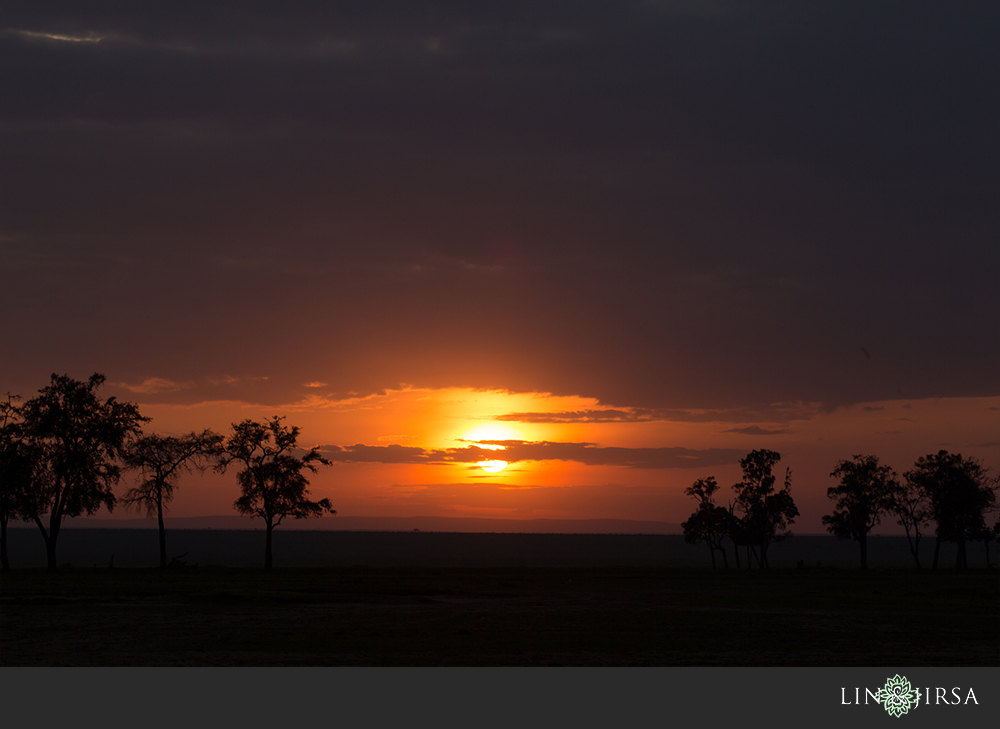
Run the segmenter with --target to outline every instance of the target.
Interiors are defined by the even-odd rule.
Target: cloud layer
[[[449,463],[476,463],[489,460],[503,460],[509,463],[553,460],[578,462],[590,466],[619,466],[650,469],[685,468],[732,465],[745,455],[744,451],[723,448],[693,449],[678,447],[644,448],[603,447],[590,443],[532,442],[509,440],[497,441],[482,441],[481,445],[502,445],[504,449],[498,451],[474,445],[460,448],[428,449],[398,445],[374,446],[359,444],[348,446],[327,445],[320,448],[324,456],[333,462],[350,463],[434,464]]]
[[[239,397],[278,403],[298,398],[304,383],[327,383],[336,392],[364,394],[401,386],[498,388],[593,397],[620,410],[565,415],[576,420],[659,418],[653,411],[759,410],[784,401],[833,405],[889,399],[997,394],[1000,318],[997,296],[1000,81],[994,5],[855,1],[829,4],[475,2],[350,4],[306,2],[240,4],[6,3],[0,27],[0,129],[4,173],[0,181],[0,264],[10,276],[0,295],[5,388],[31,392],[53,369],[83,378],[96,369],[123,383],[189,383],[226,372],[243,384]]]

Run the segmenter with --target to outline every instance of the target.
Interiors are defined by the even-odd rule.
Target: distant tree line
[[[937,569],[942,542],[957,544],[955,568],[968,567],[967,544],[981,542],[985,547],[989,567],[989,543],[1000,538],[1000,519],[989,527],[987,517],[997,510],[997,493],[1000,483],[980,461],[943,451],[919,458],[901,481],[890,467],[881,464],[875,455],[857,455],[839,462],[831,474],[839,483],[827,489],[827,496],[836,503],[833,513],[823,517],[822,522],[834,536],[859,542],[861,568],[867,568],[867,537],[883,518],[893,518],[903,527],[916,568],[921,568],[919,545],[933,523],[935,540],[932,568]],[[747,567],[768,568],[767,546],[792,535],[787,528],[799,513],[790,494],[790,471],[786,471],[783,488],[777,492],[772,468],[781,458],[775,451],[755,450],[740,461],[744,479],[733,486],[734,498],[725,506],[714,502],[719,487],[714,477],[699,479],[684,492],[699,501],[695,512],[681,525],[688,543],[705,542],[710,550],[713,566],[717,566],[716,554],[721,555],[724,568],[729,566],[727,543],[731,544],[737,566],[741,567],[740,552],[745,551]]]
[[[57,571],[57,543],[64,518],[95,514],[102,506],[112,511],[119,502],[158,518],[160,567],[168,566],[164,514],[182,474],[211,467],[220,473],[235,465],[240,495],[233,505],[238,513],[262,519],[265,526],[265,569],[272,569],[272,531],[287,517],[298,519],[335,513],[328,499],[310,500],[306,473],[315,473],[318,465],[331,465],[317,450],[298,447],[299,427],[284,425],[283,418],[235,423],[228,437],[206,430],[178,436],[143,433],[142,426],[150,420],[140,414],[135,404],[97,397],[105,376],[95,373],[85,382],[53,374],[49,385],[23,404],[13,394],[0,401],[0,562],[5,573],[10,570],[6,532],[11,519],[35,523],[46,545],[48,570]],[[834,512],[822,518],[829,531],[837,537],[859,542],[861,568],[867,567],[867,536],[885,517],[893,518],[904,529],[916,567],[921,568],[919,543],[934,524],[935,545],[932,567],[937,568],[942,542],[957,544],[956,568],[968,567],[967,544],[983,542],[989,555],[989,541],[1000,538],[1000,519],[990,528],[986,517],[997,509],[998,480],[979,461],[942,450],[920,458],[902,478],[872,455],[858,455],[838,463],[831,475],[839,484],[828,489],[828,497],[836,502]],[[754,450],[740,461],[744,478],[732,486],[733,498],[724,506],[714,501],[720,488],[714,477],[699,479],[684,492],[698,501],[697,509],[682,525],[686,541],[707,543],[714,565],[729,566],[729,543],[739,569],[744,554],[747,567],[768,568],[768,547],[792,535],[788,528],[800,514],[791,494],[791,471],[786,469],[780,490],[773,469],[782,456],[771,450]],[[119,498],[113,491],[128,471],[136,472],[139,481]]]
[[[144,434],[142,428],[150,419],[141,415],[135,405],[97,396],[105,377],[95,373],[85,382],[53,374],[49,385],[25,403],[10,393],[0,404],[0,562],[5,573],[10,570],[6,530],[11,520],[32,522],[38,527],[46,546],[48,570],[57,571],[57,542],[64,519],[97,512],[102,506],[112,511],[119,502],[158,516],[160,567],[168,566],[163,515],[183,473],[210,468],[222,473],[235,464],[241,496],[233,504],[238,513],[263,519],[265,526],[265,569],[272,569],[272,532],[286,517],[301,518],[335,513],[328,499],[310,500],[306,472],[316,472],[318,464],[329,465],[316,448],[305,450],[298,446],[299,427],[283,425],[283,418],[276,416],[262,423],[249,420],[234,424],[228,437],[206,430],[181,436]],[[139,481],[119,498],[113,491],[128,471],[136,472]]]
[[[834,513],[822,518],[830,533],[842,539],[853,539],[859,542],[862,568],[867,568],[867,536],[883,517],[896,517],[896,523],[904,528],[915,565],[921,567],[919,548],[921,538],[933,522],[935,539],[932,567],[937,569],[942,542],[951,542],[957,545],[955,568],[968,568],[967,544],[979,542],[984,545],[989,567],[989,543],[1000,538],[1000,519],[990,528],[986,517],[997,509],[998,481],[980,461],[942,450],[937,453],[919,457],[912,470],[905,472],[901,482],[891,467],[880,464],[874,455],[856,455],[850,460],[841,461],[831,475],[839,480],[839,485],[828,489],[828,497],[837,501]]]

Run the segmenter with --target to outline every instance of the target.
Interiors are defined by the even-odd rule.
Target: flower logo
[[[917,705],[917,696],[908,679],[897,674],[894,678],[887,679],[885,686],[879,691],[879,699],[887,713],[894,717],[898,717],[908,712],[910,708]]]

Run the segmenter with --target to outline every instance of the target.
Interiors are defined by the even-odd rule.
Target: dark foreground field
[[[693,569],[613,568],[574,569],[538,568],[331,568],[274,570],[204,567],[183,570],[77,569],[52,576],[40,570],[19,570],[2,578],[0,661],[5,666],[53,665],[74,666],[246,665],[265,666],[601,665],[704,666],[1000,666],[1000,581],[995,571],[838,570],[784,569],[771,572]]]
[[[704,544],[687,544],[682,535],[327,531],[307,531],[281,528],[274,532],[274,565],[280,568],[374,567],[385,568],[645,568],[712,567],[710,552]],[[160,560],[156,529],[112,529],[68,528],[59,533],[58,563],[68,568],[155,567]],[[262,567],[265,534],[259,530],[180,530],[167,530],[168,558],[181,557],[186,564],[204,567]],[[860,565],[857,543],[828,536],[796,536],[770,546],[769,561],[772,568],[794,567],[851,568]],[[35,528],[8,529],[11,563],[15,569],[46,566],[46,554],[43,540]],[[905,536],[870,537],[868,545],[869,566],[876,568],[910,568],[914,565]],[[973,567],[987,567],[987,555],[980,545],[969,545],[969,564]],[[941,548],[940,565],[954,565],[956,549],[948,542]],[[931,562],[934,540],[924,538],[920,553],[925,566]],[[989,564],[997,565],[997,546],[991,545]],[[730,546],[728,559],[735,560]]]

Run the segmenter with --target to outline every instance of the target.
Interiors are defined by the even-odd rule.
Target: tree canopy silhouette
[[[297,445],[299,430],[297,426],[286,427],[281,423],[284,418],[276,416],[263,423],[247,420],[232,425],[233,431],[226,441],[218,468],[221,472],[236,461],[243,466],[236,476],[242,493],[233,506],[241,514],[264,519],[266,531],[264,568],[272,569],[272,532],[287,516],[298,519],[319,516],[323,513],[335,514],[328,499],[310,501],[305,471],[317,472],[316,463],[331,465],[314,447],[301,455],[294,455],[302,450]]]
[[[853,539],[859,542],[861,569],[867,569],[867,537],[873,528],[879,524],[882,516],[893,512],[899,496],[900,485],[893,470],[889,466],[880,465],[877,457],[869,455],[855,455],[852,460],[841,460],[830,476],[840,480],[839,486],[828,488],[827,494],[830,499],[836,499],[837,505],[833,514],[823,516],[822,521],[833,535],[841,539]]]
[[[685,494],[698,499],[698,508],[682,525],[685,541],[692,543],[703,541],[709,545],[713,568],[716,567],[716,551],[721,552],[724,566],[728,568],[728,559],[723,539],[732,535],[733,525],[733,515],[728,509],[714,503],[714,495],[719,487],[714,477],[709,477],[698,480],[685,490]]]
[[[203,470],[209,465],[208,461],[222,454],[223,436],[207,429],[200,433],[193,432],[179,437],[155,434],[143,435],[132,442],[124,453],[124,462],[127,467],[138,470],[141,479],[138,485],[128,490],[122,498],[124,504],[147,510],[147,515],[158,517],[160,562],[161,569],[167,567],[166,541],[164,520],[165,504],[172,500],[179,476],[195,468]]]
[[[20,430],[34,461],[30,485],[20,505],[23,515],[38,525],[46,545],[48,570],[57,571],[56,546],[63,518],[95,513],[102,505],[112,510],[117,502],[112,488],[120,481],[122,470],[120,461],[130,439],[141,433],[141,424],[147,421],[134,404],[117,401],[113,396],[101,401],[96,392],[105,380],[103,375],[95,373],[84,383],[63,375],[52,375],[50,384],[22,406]],[[41,518],[48,514],[47,525]]]
[[[986,514],[994,509],[996,502],[997,480],[989,477],[989,470],[978,460],[941,450],[918,459],[913,470],[904,474],[906,479],[926,495],[930,505],[930,512],[936,524],[936,540],[933,567],[937,567],[940,545],[944,541],[955,542],[958,546],[955,568],[968,567],[966,548],[967,541],[987,541],[993,538],[993,534],[986,524]]]
[[[25,506],[31,486],[32,473],[36,459],[23,435],[20,410],[15,401],[19,398],[9,393],[4,401],[0,402],[0,570],[5,573],[10,571],[7,534],[7,528],[11,519],[20,520],[29,518]]]
[[[749,552],[754,553],[761,568],[768,568],[767,550],[770,545],[791,535],[787,528],[800,513],[790,493],[791,471],[787,468],[783,487],[779,492],[775,490],[776,477],[772,473],[773,466],[782,458],[779,453],[768,450],[754,450],[739,462],[743,471],[743,480],[733,486],[735,492],[734,513],[739,516],[739,522],[735,525],[740,540],[746,543]]]
[[[728,566],[723,540],[727,535],[733,542],[738,567],[740,567],[739,547],[747,547],[747,567],[752,566],[751,554],[756,558],[759,568],[769,567],[767,553],[769,545],[791,535],[787,528],[799,514],[790,492],[791,471],[787,468],[783,487],[779,492],[775,490],[776,479],[772,472],[774,466],[780,459],[780,453],[767,450],[754,450],[739,462],[743,471],[743,480],[732,487],[737,497],[727,508],[714,504],[714,495],[719,488],[714,477],[700,479],[684,492],[699,500],[699,506],[689,519],[682,524],[686,540],[691,543],[703,540],[709,544],[715,567],[715,551],[722,551],[724,564]]]

